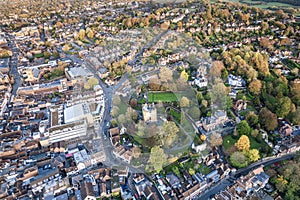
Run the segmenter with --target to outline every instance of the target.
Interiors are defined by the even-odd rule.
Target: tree
[[[173,71],[167,67],[162,67],[160,70],[160,75],[159,73],[160,79],[163,83],[164,82],[171,81],[173,78]]]
[[[247,157],[241,152],[238,151],[234,152],[232,155],[231,153],[230,160],[232,165],[236,167],[241,168],[246,167],[248,165],[248,161]]]
[[[201,140],[204,141],[206,140],[206,136],[203,134],[201,134],[200,137]]]
[[[156,91],[160,90],[161,86],[161,82],[160,79],[156,78],[151,78],[149,81],[149,88],[154,91]]]
[[[126,122],[126,116],[123,114],[122,114],[118,116],[118,121],[120,125],[124,125]]]
[[[214,61],[212,64],[211,68],[210,69],[210,75],[216,77],[221,77],[222,73],[222,70],[225,68],[223,62],[221,61]]]
[[[269,110],[266,108],[264,108],[260,111],[259,116],[259,120],[261,125],[268,131],[274,131],[277,126],[278,126],[277,115],[273,113]]]
[[[110,113],[112,117],[117,117],[119,113],[119,107],[115,106],[114,105]]]
[[[260,80],[256,79],[252,81],[249,85],[249,90],[252,94],[257,95],[259,95],[261,92],[262,85]]]
[[[184,96],[183,96],[180,101],[180,106],[181,108],[185,108],[190,106],[190,102],[188,98]]]
[[[186,81],[187,81],[189,76],[187,72],[184,70],[180,73],[180,78]]]
[[[138,147],[133,147],[132,149],[133,157],[135,158],[139,158],[141,154],[141,149]]]
[[[133,98],[132,98],[129,103],[132,108],[135,108],[136,107],[138,103],[137,99]]]
[[[277,106],[276,113],[278,117],[282,117],[283,118],[287,116],[291,110],[292,104],[292,102],[289,97],[284,97],[279,99],[279,105]]]
[[[189,168],[189,173],[192,177],[195,173],[195,170],[193,168]]]
[[[249,135],[251,131],[251,129],[247,122],[247,121],[244,120],[242,121],[238,124],[237,125],[236,130],[237,128],[237,132],[241,135]]]
[[[173,143],[176,137],[178,132],[179,132],[179,129],[175,123],[176,122],[169,121],[167,121],[163,123],[162,130],[160,134],[160,138],[161,138],[164,145],[169,146]]]
[[[94,38],[94,34],[93,30],[91,30],[87,33],[87,37],[90,39],[93,39]]]
[[[259,151],[256,149],[252,149],[248,151],[247,152],[246,154],[250,162],[254,162],[258,160],[260,158]]]
[[[242,135],[236,143],[235,146],[236,146],[238,150],[243,151],[248,151],[250,147],[250,141],[248,137],[249,136],[243,135]]]
[[[195,106],[191,108],[190,108],[188,112],[188,113],[190,116],[191,117],[195,120],[197,121],[199,118],[201,113],[200,112],[199,108]]]
[[[150,167],[151,165],[158,174],[163,168],[163,165],[167,162],[167,158],[166,154],[165,154],[163,149],[158,146],[153,146],[155,147],[151,148],[150,156],[149,161]]]
[[[117,105],[116,106],[120,105],[121,101],[121,100],[119,95],[113,95],[112,100],[113,105]]]
[[[246,115],[246,120],[251,127],[253,127],[257,125],[259,121],[258,116],[252,111],[250,112]]]
[[[78,34],[78,38],[81,40],[83,40],[85,37],[86,33],[84,29],[81,29]]]
[[[95,85],[99,84],[99,83],[98,79],[97,79],[93,77],[91,77],[84,86],[85,89],[87,90],[92,89]]]
[[[51,53],[47,51],[43,53],[45,54],[44,55],[45,59],[49,59],[51,55]]]
[[[223,141],[222,137],[220,133],[212,133],[210,136],[210,141],[209,141],[212,147],[213,146],[218,146],[222,145]]]
[[[70,48],[69,44],[65,44],[62,48],[62,49],[64,52],[68,52],[70,49]]]
[[[127,120],[135,120],[133,121],[137,120],[138,116],[138,114],[135,110],[130,107],[128,107],[126,112],[126,116]]]

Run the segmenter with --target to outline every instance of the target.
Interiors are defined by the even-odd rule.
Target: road
[[[10,69],[10,74],[14,76],[14,83],[12,89],[12,98],[11,98],[12,100],[14,95],[15,96],[19,87],[21,86],[21,79],[18,70],[18,56],[19,50],[16,46],[16,45],[14,41],[15,40],[14,36],[10,35],[8,37],[8,45],[12,50],[13,54],[11,58],[9,63]]]
[[[265,166],[267,166],[281,161],[290,159],[297,155],[295,154],[297,153],[290,153],[292,154],[287,154],[277,158],[266,158],[265,160],[261,160],[252,164],[246,168],[235,171],[237,172],[232,176],[228,177],[222,180],[218,183],[206,191],[200,196],[198,198],[199,200],[206,199],[210,199],[211,196],[216,194],[222,191],[228,186],[232,185],[233,183],[229,180],[237,180],[240,176],[248,174],[249,172],[258,167],[262,165]]]
[[[132,66],[136,64],[137,60],[138,61],[145,51],[149,49],[161,39],[161,37],[162,37],[170,31],[168,30],[167,30],[157,35],[142,48],[131,61],[128,62],[128,65]]]

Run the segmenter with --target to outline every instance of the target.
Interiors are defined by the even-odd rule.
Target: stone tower
[[[142,109],[143,117],[143,118],[146,123],[151,122],[156,122],[157,120],[157,111],[155,106],[154,103],[150,104],[146,104],[148,103],[144,104]]]

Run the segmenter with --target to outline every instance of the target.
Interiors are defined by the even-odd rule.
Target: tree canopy
[[[151,148],[150,156],[149,161],[150,166],[152,166],[153,167],[155,171],[159,173],[163,168],[163,165],[166,164],[167,160],[167,158],[166,154],[165,154],[163,149],[158,146],[153,146],[155,147]]]

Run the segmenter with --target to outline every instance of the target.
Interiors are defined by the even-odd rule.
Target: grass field
[[[236,143],[238,139],[233,138],[231,135],[228,135],[223,138],[223,146],[225,150],[227,150],[231,148]],[[256,141],[254,137],[249,136],[250,144],[250,149],[259,149],[264,145],[268,145],[264,142],[260,143]]]
[[[178,101],[178,100],[177,96],[173,93],[169,92],[153,92],[148,94],[148,102],[151,103],[153,102],[156,103],[160,101],[163,102],[174,102]]]

